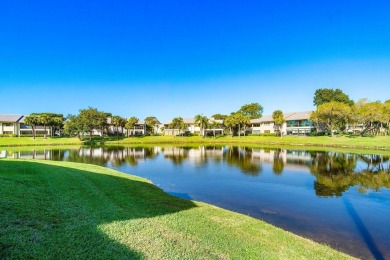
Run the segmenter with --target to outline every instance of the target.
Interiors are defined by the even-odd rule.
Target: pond
[[[18,151],[3,153],[4,157],[53,160],[89,163],[100,165],[147,178],[166,192],[175,196],[208,203],[260,219],[286,230],[322,243],[355,256],[363,258],[390,259],[390,162],[388,156],[369,154],[364,155],[325,151],[309,151],[281,148],[259,148],[228,146],[203,146],[189,147],[167,146],[147,147],[103,147],[37,150],[30,148],[22,148]]]

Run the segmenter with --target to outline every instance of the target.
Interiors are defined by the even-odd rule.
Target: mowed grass
[[[271,136],[250,136],[234,137],[226,136],[215,138],[211,137],[203,138],[199,136],[184,137],[162,136],[147,136],[123,138],[118,139],[114,136],[108,137],[94,137],[92,143],[100,145],[103,144],[113,145],[124,144],[248,144],[254,145],[258,144],[267,145],[302,146],[331,147],[353,148],[360,149],[373,149],[390,150],[390,136],[361,137],[351,136],[337,136],[333,137],[325,136],[316,137],[300,136],[287,136],[282,138]],[[45,139],[41,137],[34,139],[30,137],[2,137],[0,140],[0,147],[11,146],[38,146],[67,145],[81,145],[90,143],[88,137],[84,142],[76,138],[58,137]]]
[[[31,137],[0,137],[0,147],[3,146],[33,146],[44,145],[48,146],[53,145],[80,145],[83,143],[77,138],[59,137],[55,137],[53,138],[49,137],[46,139],[43,137],[36,137],[38,138],[34,139]]]
[[[114,140],[106,142],[106,144],[132,144],[145,143],[143,144],[152,143],[156,144],[159,143],[178,143],[182,144],[189,143],[232,144],[257,144],[280,145],[290,145],[313,146],[336,147],[362,148],[385,149],[390,149],[390,136],[361,137],[343,136],[337,136],[333,137],[325,136],[314,137],[304,136],[286,136],[282,138],[271,136],[253,136],[233,137],[227,136],[219,137],[215,139],[211,137],[203,138],[199,136],[185,137],[161,136],[147,136],[143,137],[135,137],[125,138],[121,140]]]
[[[91,165],[62,162],[9,160],[0,160],[0,258],[89,258],[174,259],[349,259],[350,257],[328,247],[300,237],[250,217],[218,208],[207,204],[185,200],[170,196],[144,179],[124,174],[105,168]]]

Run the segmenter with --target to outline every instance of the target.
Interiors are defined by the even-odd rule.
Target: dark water
[[[196,148],[182,147],[115,147],[81,148],[58,150],[7,152],[6,157],[43,159],[89,163],[97,164],[147,178],[170,194],[184,198],[205,202],[258,218],[282,228],[316,241],[328,244],[335,248],[361,258],[390,259],[390,186],[389,157],[377,155],[361,155],[332,152],[324,152],[281,149],[268,149],[241,147],[207,147],[201,146]]]

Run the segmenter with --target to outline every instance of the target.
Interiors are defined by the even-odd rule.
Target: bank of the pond
[[[204,138],[198,136],[184,137],[162,136],[143,136],[141,137],[119,138],[114,137],[102,138],[94,138],[92,144],[97,145],[105,144],[108,145],[123,145],[146,144],[232,144],[255,145],[268,145],[291,146],[318,147],[350,148],[355,149],[390,150],[390,136],[363,137],[349,136],[340,136],[332,137],[324,136],[316,137],[294,136],[287,136],[282,138],[270,136],[250,136],[236,137],[232,138],[228,136],[219,137],[215,139],[210,137]],[[31,146],[76,145],[89,144],[88,140],[83,142],[76,138],[51,138],[45,139],[41,137],[36,139],[29,137],[2,137],[0,140],[0,147],[19,146]]]
[[[0,258],[150,258],[155,259],[190,258],[224,258],[275,259],[298,258],[346,259],[350,257],[328,247],[300,237],[255,219],[199,202],[189,201],[170,196],[144,179],[124,174],[105,168],[91,165],[62,162],[9,160],[0,160],[0,235]]]
[[[276,145],[303,146],[332,147],[362,149],[367,149],[390,150],[390,136],[363,137],[349,136],[337,136],[333,137],[323,136],[316,137],[298,136],[287,136],[282,138],[271,136],[254,136],[232,137],[226,136],[215,138],[203,138],[198,136],[186,137],[160,136],[147,136],[143,137],[139,137],[127,138],[119,140],[106,141],[105,144],[165,144],[169,143],[178,144],[192,143],[211,144],[249,144]]]
[[[77,138],[59,137],[55,137],[53,138],[49,137],[46,139],[42,137],[38,137],[34,139],[31,137],[0,137],[0,147],[24,146],[54,146],[75,145],[82,145],[83,143],[82,141]]]

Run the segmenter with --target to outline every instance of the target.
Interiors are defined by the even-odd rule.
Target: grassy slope
[[[95,142],[109,144],[188,144],[194,143],[203,144],[253,144],[274,145],[307,146],[338,147],[368,149],[377,149],[390,150],[390,136],[366,137],[347,137],[349,136],[331,137],[324,136],[320,137],[305,137],[289,136],[281,138],[268,136],[268,137],[257,136],[237,137],[232,138],[226,136],[215,139],[213,138],[203,138],[198,136],[188,137],[156,136],[148,136],[144,137],[127,138],[116,140],[115,136],[103,139],[95,138]],[[49,138],[46,140],[41,137],[35,140],[30,137],[4,137],[0,139],[0,146],[27,146],[50,145],[81,145],[82,143],[78,138]]]
[[[225,136],[226,137],[220,137],[216,139],[212,138],[202,138],[198,136],[190,137],[177,137],[175,138],[171,136],[149,136],[145,137],[126,138],[121,140],[105,142],[108,144],[122,144],[129,143],[127,144],[148,143],[232,143],[255,144],[269,144],[292,145],[324,146],[335,147],[367,148],[374,148],[390,149],[390,136],[366,137],[347,137],[349,136],[331,137],[324,136],[318,137],[309,137],[289,136],[281,138],[280,137],[264,136],[259,136],[235,137],[233,138]]]
[[[284,259],[288,258],[327,259],[341,259],[349,257],[327,247],[289,233],[258,220],[202,203],[183,200],[170,196],[143,179],[93,165],[58,162],[44,162],[13,160],[0,160],[0,237],[0,258],[112,258],[131,258],[176,259],[189,258]]]

